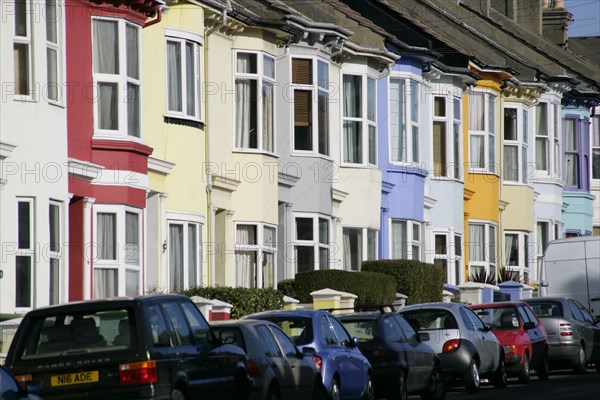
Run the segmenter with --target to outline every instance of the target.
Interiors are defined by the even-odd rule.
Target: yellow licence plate
[[[85,372],[82,372],[51,376],[51,386],[62,386],[78,384],[98,382],[99,378],[98,371],[89,371]]]

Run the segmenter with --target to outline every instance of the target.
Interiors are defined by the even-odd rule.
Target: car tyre
[[[530,374],[529,358],[527,354],[524,354],[521,368],[518,374],[518,377],[519,383],[526,384],[530,382],[530,377],[529,372]]]
[[[179,389],[175,388],[171,393],[171,400],[185,400],[185,396],[183,392]]]
[[[277,385],[274,381],[269,388],[269,390],[266,399],[269,400],[280,400],[280,393],[278,389]]]
[[[419,394],[422,400],[443,400],[446,395],[446,390],[444,378],[441,368],[437,365],[432,371],[430,379],[430,386]]]
[[[583,346],[580,345],[579,348],[578,356],[575,364],[573,368],[573,371],[577,374],[585,374],[586,370],[586,359],[585,352]]]
[[[480,378],[479,373],[478,366],[475,360],[471,360],[470,364],[464,374],[463,380],[467,393],[478,393],[480,388]]]
[[[329,395],[329,399],[332,400],[340,400],[340,390],[339,385],[336,379],[334,377],[332,380],[331,387]]]
[[[367,375],[366,379],[364,392],[363,399],[366,400],[375,400],[375,396],[373,384],[372,379],[370,375]]]
[[[548,380],[549,378],[549,366],[548,355],[547,351],[544,355],[540,365],[536,370],[538,377],[539,380]]]
[[[396,390],[395,393],[391,393],[391,394],[388,398],[400,400],[407,400],[408,396],[406,382],[405,378],[404,373],[405,372],[401,371],[399,373]]]
[[[506,366],[504,360],[504,356],[501,352],[499,362],[497,369],[494,374],[493,379],[495,389],[496,388],[506,388],[508,383],[508,379],[507,375]]]

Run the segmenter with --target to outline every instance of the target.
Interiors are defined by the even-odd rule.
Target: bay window
[[[460,161],[460,138],[461,134],[460,127],[460,100],[456,98],[450,99],[440,96],[434,96],[433,101],[433,173],[434,177],[444,177],[460,179],[461,175]]]
[[[166,34],[167,38],[166,42],[167,50],[167,114],[170,116],[188,118],[199,120],[201,116],[200,83],[200,75],[201,77],[200,64],[201,38],[194,35],[173,30],[168,30]]]
[[[202,276],[201,271],[201,244],[202,226],[199,222],[180,219],[176,219],[171,214],[168,221],[169,238],[168,247],[169,271],[169,286],[172,292],[196,287],[200,285]]]
[[[359,271],[362,260],[372,260],[376,259],[377,245],[377,231],[372,229],[365,228],[343,227],[343,234],[344,266],[344,269],[352,271]]]
[[[254,149],[269,152],[274,152],[274,95],[275,73],[275,59],[271,56],[260,52],[238,51],[235,56],[235,82],[236,98],[235,113],[236,117],[235,122],[236,126],[235,145],[236,149]]]
[[[343,162],[350,164],[370,164],[375,165],[377,162],[377,138],[376,115],[376,80],[365,75],[359,75],[343,74]]]
[[[398,78],[390,78],[390,95],[389,114],[390,124],[389,128],[390,132],[390,160],[394,162],[415,163],[419,162],[419,83],[410,79]]]
[[[258,223],[238,223],[236,226],[236,240],[235,244],[236,266],[236,285],[240,287],[255,288],[275,288],[275,269],[276,249],[277,245],[276,240],[276,227]]]
[[[294,128],[293,147],[295,151],[316,152],[323,155],[329,155],[329,64],[323,61],[310,58],[292,58],[292,82],[294,106]],[[315,76],[317,77],[315,86]]]
[[[36,248],[35,243],[34,228],[35,224],[34,201],[32,198],[18,198],[16,214],[17,218],[17,247],[15,263],[16,268],[15,273],[16,280],[15,285],[15,307],[20,308],[28,308],[32,307],[34,266],[36,254],[35,253]]]
[[[421,223],[416,221],[409,220],[391,219],[391,259],[406,259],[421,260],[422,239],[421,238]]]
[[[504,258],[506,268],[510,270],[518,272],[523,278],[527,279],[529,276],[529,234],[522,232],[510,232],[506,231],[504,237]]]
[[[469,273],[472,275],[477,273],[486,272],[488,276],[496,277],[496,264],[497,238],[496,234],[497,228],[495,224],[481,222],[483,223],[469,223]]]
[[[524,110],[519,107],[504,107],[504,147],[503,180],[506,182],[516,182],[527,183],[527,172],[528,131],[527,127],[528,121],[528,111]]]
[[[92,22],[93,30],[93,75],[95,90],[96,105],[95,112],[95,134],[107,136],[136,137],[141,137],[140,116],[141,83],[140,64],[140,27],[131,23],[122,20],[94,18]]]
[[[578,187],[580,182],[579,175],[579,146],[577,120],[573,118],[566,118],[564,121],[565,143],[565,180],[566,186]]]
[[[295,240],[294,244],[295,254],[295,263],[296,273],[305,271],[320,270],[325,270],[330,268],[331,243],[331,222],[329,218],[308,214],[297,214],[295,218]]]
[[[452,236],[450,232],[436,232],[434,235],[434,265],[435,265],[443,269],[446,283],[457,285],[461,283],[462,255],[462,235],[456,235]],[[453,237],[454,241],[450,241]]]
[[[496,173],[495,125],[497,96],[488,93],[478,92],[472,92],[469,96],[469,150],[470,160],[469,164],[473,172],[483,172]]]
[[[558,103],[540,102],[535,108],[535,162],[536,170],[545,175],[556,177],[560,177],[561,166],[560,162],[561,158],[560,139],[561,122],[560,107]]]

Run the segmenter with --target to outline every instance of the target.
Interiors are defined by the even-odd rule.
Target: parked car
[[[249,380],[246,368],[246,356],[242,349],[233,345],[223,345],[215,340],[211,329],[201,313],[188,297],[177,295],[154,295],[125,298],[84,301],[36,309],[26,314],[17,331],[7,355],[6,366],[22,384],[38,385],[38,395],[48,399],[70,399],[77,398],[110,400],[153,399],[182,400],[204,398],[247,399],[249,392]]]
[[[359,342],[358,347],[370,362],[374,372],[374,383],[376,398],[399,399],[406,399],[408,393],[420,393],[423,399],[440,400],[445,398],[445,386],[440,359],[431,347],[421,342],[420,335],[416,333],[403,317],[396,313],[390,312],[361,312],[338,317],[351,335],[358,338]],[[427,338],[428,334],[424,332],[423,337]]]
[[[248,371],[252,381],[252,387],[251,400],[277,400],[281,399],[292,400],[323,400],[326,396],[321,376],[312,357],[316,357],[314,350],[302,354],[289,337],[276,325],[268,321],[246,319],[248,320],[222,321],[211,323],[214,333],[222,342],[236,345],[243,349],[247,356]]]
[[[566,365],[572,367],[576,373],[584,374],[588,363],[595,363],[597,372],[600,372],[600,325],[594,321],[586,308],[576,300],[564,297],[543,297],[523,300],[529,304],[535,314],[540,318],[548,336],[550,366],[562,368]]]
[[[414,329],[420,333],[428,333],[429,338],[422,341],[427,344],[437,353],[440,358],[444,376],[449,379],[460,378],[468,393],[477,393],[480,388],[481,378],[491,378],[496,387],[506,387],[507,379],[503,350],[497,338],[473,311],[465,305],[460,303],[439,303],[418,304],[404,307],[399,312]]]
[[[39,397],[33,394],[29,394],[27,390],[21,387],[21,386],[10,372],[5,369],[4,367],[0,366],[0,399],[21,400],[41,400]]]
[[[517,376],[520,383],[528,383],[530,379],[530,368],[535,369],[539,379],[544,380],[549,378],[548,361],[548,339],[544,326],[525,302],[498,302],[470,306],[481,319],[485,323],[491,327],[492,331],[498,339],[503,347],[505,364],[509,376]]]
[[[287,334],[302,351],[312,351],[307,348],[315,349],[317,366],[321,373],[324,386],[331,400],[348,399],[374,400],[373,371],[368,360],[361,352],[358,347],[358,339],[351,337],[340,321],[330,312],[323,310],[280,310],[258,313],[249,315],[243,318],[267,320],[275,323]]]

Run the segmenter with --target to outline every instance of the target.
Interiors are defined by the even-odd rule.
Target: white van
[[[542,280],[540,291],[541,297],[550,296],[557,296],[573,298],[583,304],[595,317],[600,316],[600,236],[585,236],[556,240],[549,243],[543,258],[541,269],[541,276]]]

